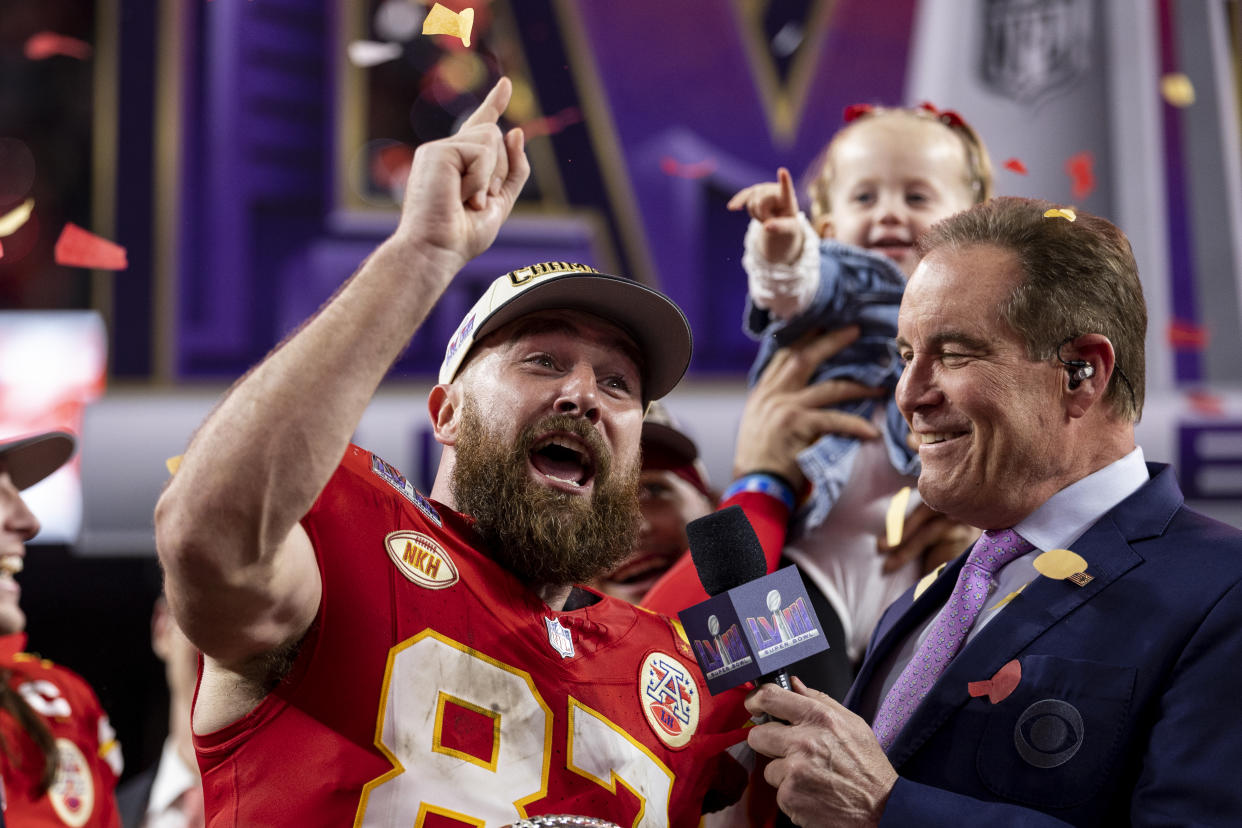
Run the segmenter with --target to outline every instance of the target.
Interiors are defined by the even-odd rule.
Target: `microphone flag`
[[[720,593],[678,613],[711,693],[715,695],[749,681],[753,681],[830,648],[796,566],[789,566]]]

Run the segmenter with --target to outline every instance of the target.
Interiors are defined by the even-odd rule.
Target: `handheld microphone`
[[[763,550],[742,508],[733,506],[690,522],[686,527],[692,559],[709,599],[678,613],[713,696],[747,681],[771,682],[792,689],[784,667],[829,648],[796,567],[791,566],[767,575]]]

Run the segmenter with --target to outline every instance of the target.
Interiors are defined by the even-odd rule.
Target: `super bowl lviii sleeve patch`
[[[374,474],[381,478],[404,496],[438,526],[442,525],[441,519],[434,507],[397,469],[372,453],[371,467]]]
[[[658,738],[670,748],[679,749],[688,744],[697,729],[700,709],[700,695],[693,677],[687,668],[671,655],[655,650],[647,656],[640,668],[638,690],[639,702],[648,723]]]
[[[407,530],[392,531],[385,537],[385,546],[389,557],[407,579],[416,584],[429,589],[442,589],[453,586],[460,579],[457,567],[444,549],[436,540],[425,534]]]

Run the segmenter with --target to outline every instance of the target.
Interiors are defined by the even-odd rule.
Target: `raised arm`
[[[251,676],[254,661],[302,638],[317,612],[322,585],[311,545],[299,523],[332,475],[375,389],[457,271],[491,244],[529,174],[519,129],[503,136],[496,124],[512,93],[508,79],[501,80],[455,136],[421,145],[414,156],[398,228],[308,323],[237,383],[198,430],[155,510],[156,535],[169,604],[179,625],[215,666]]]

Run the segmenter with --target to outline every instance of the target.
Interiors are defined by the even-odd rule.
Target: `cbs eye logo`
[[[1083,720],[1078,710],[1067,702],[1049,699],[1037,702],[1028,707],[1019,717],[1014,730],[1015,747],[1025,761],[1038,768],[1053,768],[1064,764],[1070,760],[1082,746],[1084,735]]]

